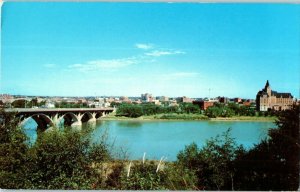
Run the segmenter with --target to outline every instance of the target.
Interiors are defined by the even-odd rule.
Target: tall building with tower
[[[257,93],[256,100],[256,107],[258,111],[263,111],[274,110],[279,111],[283,110],[290,109],[293,103],[293,95],[292,97],[291,93],[279,93],[275,91],[272,90],[270,86],[268,79],[265,86],[262,90]]]

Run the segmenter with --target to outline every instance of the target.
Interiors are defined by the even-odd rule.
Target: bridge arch
[[[51,127],[55,127],[55,125],[51,118],[48,116],[42,113],[37,113],[39,114],[35,114],[25,118],[21,123],[21,124],[25,124],[30,118],[34,120],[37,124],[38,125],[37,128],[38,131],[44,131]]]
[[[102,112],[96,112],[95,118],[98,119],[101,117],[102,117]]]
[[[83,123],[91,121],[95,121],[95,116],[94,118],[95,114],[93,114],[90,112],[86,112],[82,114],[81,121]]]
[[[81,125],[81,121],[78,117],[78,116],[71,112],[68,112],[64,114],[58,119],[62,120],[60,119],[64,119],[64,125],[67,126],[77,125]]]

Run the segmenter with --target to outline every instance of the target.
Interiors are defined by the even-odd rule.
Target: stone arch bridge
[[[22,125],[24,123],[31,118],[37,123],[37,130],[44,131],[51,127],[55,127],[59,126],[60,122],[63,120],[65,126],[76,126],[80,125],[85,122],[94,122],[104,116],[114,111],[114,108],[55,108],[51,109],[47,108],[15,108],[11,109],[6,109],[5,112],[14,112]]]

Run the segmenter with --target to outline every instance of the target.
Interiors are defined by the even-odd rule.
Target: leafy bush
[[[122,189],[131,190],[160,190],[165,189],[163,185],[162,184],[164,177],[164,173],[162,172],[156,172],[157,166],[153,162],[142,164],[144,163],[140,163],[137,162],[131,167],[128,178],[127,175],[127,170],[124,170],[122,176],[121,183],[122,181]]]
[[[64,132],[53,130],[54,131],[41,133],[38,138],[34,146],[30,150],[30,155],[28,158],[28,165],[30,165],[31,169],[28,173],[31,183],[30,188],[35,189],[90,189],[93,184],[98,182],[95,180],[96,174],[95,170],[90,167],[93,161],[101,162],[107,157],[109,156],[107,148],[103,143],[99,144],[91,144],[89,137],[84,136],[79,132],[65,130]]]
[[[199,190],[196,185],[197,185],[197,178],[193,171],[191,171],[185,167],[180,164],[176,163],[167,163],[164,170],[163,170],[165,174],[165,177],[163,185],[164,185],[166,189],[171,190]]]
[[[145,161],[145,163],[139,162],[134,162],[133,166],[130,169],[129,176],[128,173],[128,168],[123,170],[121,174],[121,189],[132,190],[193,190],[197,189],[195,185],[196,179],[195,175],[191,172],[185,168],[178,164],[167,162],[169,163],[163,163],[163,165],[156,161]],[[160,167],[158,170],[158,166]]]
[[[299,157],[300,153],[299,140],[299,106],[295,105],[290,109],[280,113],[276,122],[278,128],[269,130],[269,138],[263,141],[248,152],[242,155],[237,161],[235,166],[238,170],[237,177],[241,190],[289,190],[293,191],[298,189],[299,185]]]
[[[30,148],[27,144],[27,139],[22,129],[18,125],[18,121],[14,118],[14,114],[9,114],[2,112],[0,114],[0,137],[1,141],[0,146],[0,187],[7,189],[90,189],[94,187],[101,188],[97,179],[96,181],[97,173],[91,166],[95,161],[99,163],[110,158],[110,154],[105,141],[103,140],[96,144],[92,144],[88,133],[72,131],[67,129],[60,131],[56,129],[52,131],[39,133],[37,141]]]
[[[181,150],[177,157],[177,162],[183,166],[187,168],[197,176],[197,186],[199,189],[210,190],[234,190],[234,178],[235,170],[233,166],[234,161],[238,155],[238,154],[243,152],[244,150],[242,146],[238,146],[235,142],[230,136],[230,128],[221,136],[223,137],[218,136],[214,138],[207,141],[205,146],[201,149],[198,148],[197,144],[194,143],[188,146],[182,151]]]
[[[22,129],[18,125],[18,120],[14,118],[14,114],[10,114],[6,113],[0,108],[0,189],[10,189],[23,188],[26,184],[26,179],[24,179],[24,173],[28,171],[29,168],[23,165],[26,163],[28,147],[26,143],[27,138]]]

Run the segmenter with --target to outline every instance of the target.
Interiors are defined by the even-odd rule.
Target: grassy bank
[[[169,114],[162,114],[154,115],[154,117],[152,118],[157,119],[174,120],[206,120],[210,119],[206,116],[201,114],[180,114],[173,113]]]
[[[267,117],[247,116],[240,116],[226,117],[208,118],[207,116],[200,114],[178,114],[176,113],[160,114],[146,116],[142,116],[137,118],[132,118],[121,116],[116,116],[115,112],[101,118],[104,120],[203,120],[222,121],[261,121],[274,122],[277,118],[273,116],[271,117]]]
[[[235,116],[231,117],[224,117],[210,118],[210,120],[215,121],[260,121],[275,122],[276,119],[278,119],[274,116],[261,117],[255,116]]]

